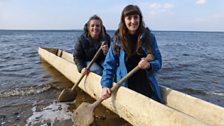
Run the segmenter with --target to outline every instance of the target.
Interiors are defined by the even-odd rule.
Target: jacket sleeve
[[[157,43],[155,36],[151,33],[150,34],[151,41],[152,43],[152,47],[154,58],[155,59],[149,62],[151,67],[150,67],[149,71],[151,72],[155,72],[161,69],[162,65],[162,57],[159,49]]]
[[[85,56],[84,58],[85,54],[84,56],[84,52],[81,42],[83,41],[79,40],[80,41],[76,42],[74,49],[74,51],[73,55],[74,61],[77,66],[78,71],[81,72],[82,68],[86,67],[84,60]]]
[[[104,62],[104,66],[103,66],[104,68],[101,80],[101,85],[102,87],[106,87],[111,88],[112,86],[113,81],[115,76],[115,73],[117,68],[117,64],[116,55],[114,54],[112,46],[111,45],[107,54]]]

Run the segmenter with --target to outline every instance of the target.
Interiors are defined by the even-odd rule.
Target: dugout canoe
[[[124,87],[120,87],[116,94],[102,103],[105,107],[109,109],[133,125],[140,126],[150,126],[148,125],[157,126],[192,126],[190,125],[199,126],[209,125],[214,126],[224,126],[224,108],[208,102],[177,91],[171,89],[163,86],[161,86],[162,95],[165,101],[165,105],[159,103],[138,93],[135,92]],[[73,61],[73,57],[72,54],[62,50],[54,48],[39,48],[38,52],[41,58],[50,64],[67,78],[74,83],[76,82],[81,75],[77,70],[76,66]],[[99,97],[101,92],[100,79],[101,77],[91,72],[88,76],[83,79],[79,85],[80,88],[96,100]]]

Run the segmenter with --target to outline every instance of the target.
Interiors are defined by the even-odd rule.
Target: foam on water
[[[211,94],[219,96],[224,96],[224,93],[220,92],[211,92],[213,93],[209,93]]]
[[[37,111],[37,106],[34,105],[32,109],[33,113],[33,115],[26,120],[26,125],[24,126],[32,126],[36,125],[47,126],[54,126],[55,122],[60,122],[60,121],[72,119],[72,111],[71,113],[68,109],[68,105],[64,103],[55,103],[55,102],[44,108],[40,111]]]
[[[36,86],[23,87],[12,89],[11,89],[0,92],[0,97],[4,97],[17,96],[23,96],[27,95],[38,94],[48,90],[51,88],[51,85],[47,84],[42,84],[44,85]]]

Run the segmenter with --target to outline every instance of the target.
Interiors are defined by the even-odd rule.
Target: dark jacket
[[[86,67],[86,63],[87,61],[91,61],[94,56],[99,48],[100,48],[101,44],[101,42],[106,41],[109,47],[110,43],[110,36],[105,32],[105,38],[101,37],[99,41],[95,41],[90,38],[86,33],[86,32],[81,35],[78,39],[78,40],[75,44],[74,51],[73,55],[74,61],[76,64],[79,72],[81,72],[82,68]],[[102,52],[98,58],[97,57],[96,63],[100,63],[99,64],[104,61],[105,57],[105,56]]]
[[[101,83],[102,87],[106,87],[111,88],[112,86],[114,75],[115,72],[116,74],[116,79],[115,81],[117,82],[122,79],[126,74],[127,76],[127,69],[125,65],[125,53],[122,47],[120,45],[120,51],[117,55],[113,49],[113,44],[121,43],[116,41],[112,43],[108,52],[104,63],[104,67],[103,74],[101,79]],[[149,35],[152,43],[152,52],[154,56],[154,60],[150,61],[149,61],[151,68],[146,71],[147,73],[147,78],[151,81],[152,85],[151,85],[153,90],[155,93],[155,99],[156,99],[161,102],[162,102],[162,98],[160,90],[160,88],[154,75],[162,66],[162,59],[161,54],[158,48],[155,36],[150,32],[147,32],[149,33],[145,35]],[[128,81],[127,81],[123,83],[122,86],[128,87]],[[145,47],[143,46],[142,48],[147,55],[147,51]],[[144,42],[144,37],[141,37],[142,40],[143,38],[143,44]],[[144,36],[144,35],[145,34],[141,35]]]

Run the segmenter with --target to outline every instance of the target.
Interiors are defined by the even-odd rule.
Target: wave
[[[48,84],[44,84],[36,86],[35,84],[35,86],[21,87],[13,89],[11,89],[0,92],[0,97],[4,97],[19,96],[24,96],[38,94],[46,91],[51,89],[52,87],[50,83]]]
[[[188,88],[184,88],[179,90],[188,94],[202,95],[205,96],[205,95],[209,96],[213,95],[218,96],[224,96],[224,92],[221,92],[207,91],[196,89]]]
[[[215,95],[218,96],[224,96],[224,93],[222,92],[210,92],[209,94]]]

